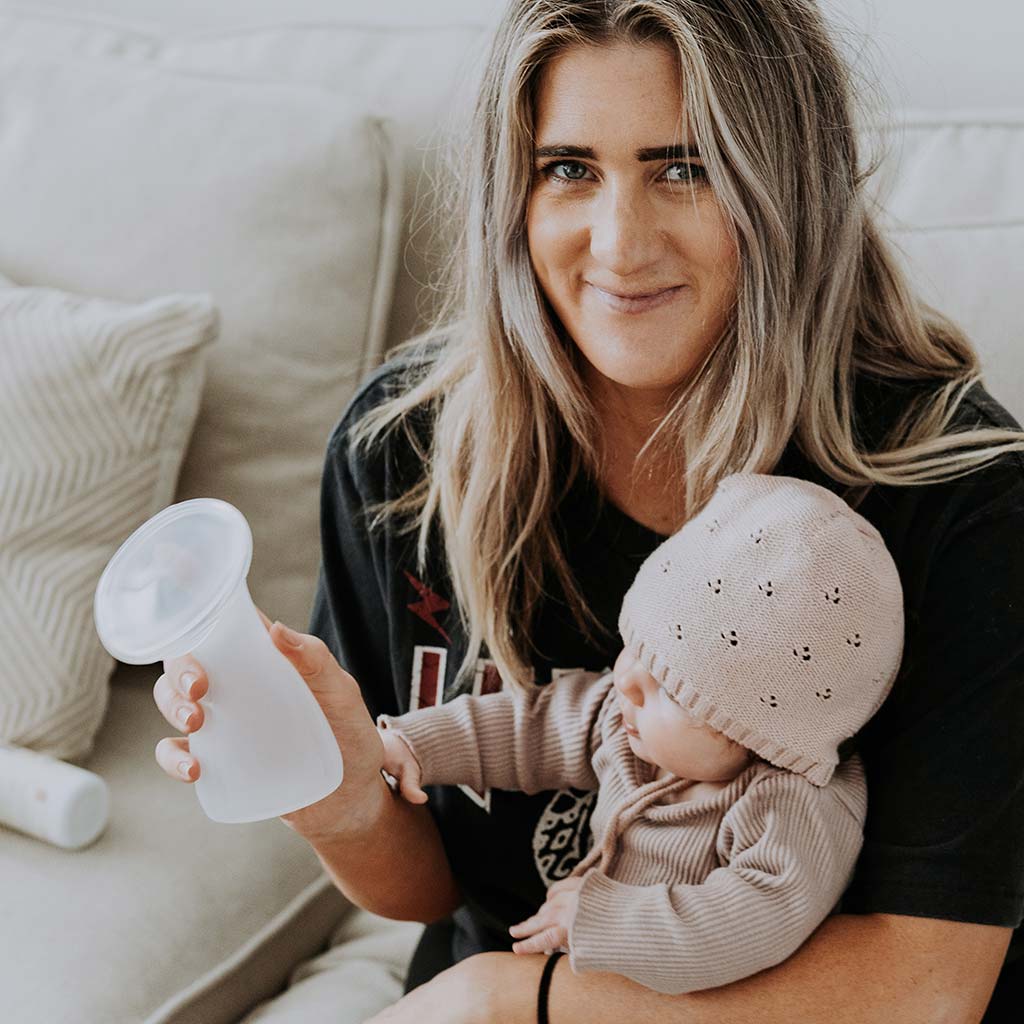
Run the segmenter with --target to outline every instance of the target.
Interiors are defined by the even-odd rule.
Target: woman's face
[[[585,374],[591,386],[633,389],[664,400],[693,372],[720,337],[735,300],[737,255],[725,218],[707,182],[700,157],[687,152],[677,60],[665,46],[624,44],[569,47],[545,66],[538,84],[535,114],[535,174],[527,211],[527,233],[532,264],[542,289],[561,322],[585,358]]]

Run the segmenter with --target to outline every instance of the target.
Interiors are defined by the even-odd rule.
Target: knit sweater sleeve
[[[850,880],[861,845],[867,803],[863,767],[855,756],[839,766],[829,785],[819,788],[791,772],[772,773],[757,780],[726,813],[718,833],[717,850],[722,866],[712,871],[701,884],[625,885],[591,869],[579,890],[577,910],[569,932],[570,963],[574,971],[611,971],[668,995],[722,986],[778,964],[792,954],[833,910]]]
[[[591,761],[601,741],[601,728],[614,694],[610,673],[603,676],[590,672],[570,673],[525,696],[507,691],[478,696],[463,695],[448,703],[409,712],[400,716],[379,715],[378,727],[397,730],[413,752],[422,770],[422,784],[466,784],[479,791],[489,787],[531,793],[567,787],[596,790],[598,783]]]

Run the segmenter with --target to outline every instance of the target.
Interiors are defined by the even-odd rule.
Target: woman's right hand
[[[384,747],[354,678],[342,669],[325,644],[316,636],[297,633],[258,612],[275,646],[294,666],[318,702],[344,755],[344,781],[333,793],[311,805],[281,816],[281,820],[310,841],[325,841],[340,835],[348,829],[372,822],[389,794],[381,773],[384,762]],[[203,710],[198,701],[208,693],[209,683],[201,665],[191,654],[162,662],[164,670],[154,686],[154,700],[167,721],[187,737],[163,737],[154,748],[157,762],[168,775],[180,781],[195,782],[202,768],[189,749],[188,735],[203,726]]]

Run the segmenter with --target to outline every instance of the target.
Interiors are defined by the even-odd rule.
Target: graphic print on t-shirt
[[[434,646],[416,645],[413,652],[409,710],[437,706],[444,702],[444,683],[448,649]],[[502,680],[494,662],[486,659],[478,659],[471,693],[476,696],[497,692],[502,689]],[[481,793],[466,785],[457,787],[480,807],[489,813],[491,804],[490,788]]]
[[[588,851],[591,839],[589,825],[597,793],[571,788],[555,792],[536,823],[532,844],[536,869],[546,886],[568,876],[574,866]],[[444,685],[447,648],[416,644],[413,652],[409,710],[440,705],[445,700]],[[471,693],[476,696],[498,692],[503,688],[503,682],[494,662],[488,659],[478,659]],[[488,814],[491,809],[491,790],[478,791],[467,785],[458,785],[459,790]],[[556,668],[552,673],[552,684],[564,673],[578,670]]]
[[[415,645],[413,655],[409,710],[435,706],[443,702],[443,695],[446,664],[448,649],[440,647]]]
[[[450,606],[449,602],[436,593],[426,584],[419,580],[406,570],[402,571],[419,596],[419,600],[408,604],[407,608],[415,615],[432,628],[436,630],[446,643],[450,643],[449,636],[436,619],[435,613],[447,610]]]
[[[536,869],[546,887],[568,876],[577,863],[585,856],[591,844],[590,820],[598,792],[570,788],[556,791],[538,819],[534,832],[532,846]],[[554,685],[561,676],[580,670],[554,668],[550,685]]]
[[[488,659],[477,659],[472,693],[476,696],[497,692],[501,690],[503,681],[494,662]],[[459,785],[460,790],[464,793],[479,806],[489,813],[491,806],[491,791],[488,787],[481,793],[466,785]]]
[[[590,821],[598,792],[573,789],[557,790],[538,820],[535,828],[532,845],[537,872],[547,887],[567,876],[588,851],[591,844]]]

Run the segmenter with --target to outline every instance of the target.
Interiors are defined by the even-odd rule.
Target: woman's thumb
[[[328,674],[324,671],[329,660],[329,652],[319,639],[314,636],[301,634],[280,622],[275,620],[269,631],[270,637],[279,651],[284,654],[314,692],[325,685],[329,686]]]
[[[328,706],[346,708],[354,702],[363,704],[358,686],[353,678],[340,667],[325,643],[317,635],[299,633],[276,620],[270,628],[270,636],[277,649],[286,656],[326,711]]]
[[[305,637],[285,625],[279,621],[275,621],[271,628],[272,634],[276,631],[275,641],[279,636],[284,642],[284,647],[287,649],[298,650],[302,648],[304,643]]]

